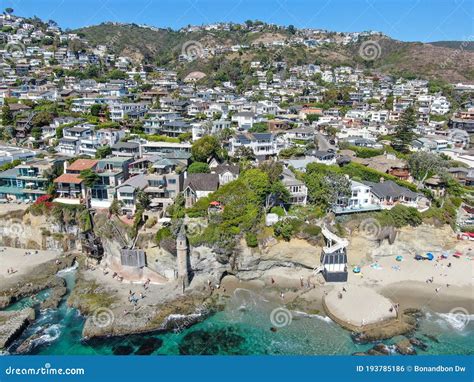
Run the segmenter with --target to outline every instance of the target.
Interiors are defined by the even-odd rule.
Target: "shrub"
[[[145,226],[146,228],[150,228],[154,226],[157,222],[157,218],[153,216],[151,217],[146,221]]]
[[[246,242],[248,247],[254,248],[258,246],[258,242],[257,237],[254,232],[247,232],[245,236]]]
[[[167,238],[171,238],[173,236],[169,227],[164,227],[157,231],[155,238],[156,243],[158,243],[158,244],[163,240]]]
[[[210,171],[210,169],[207,163],[201,162],[193,162],[188,168],[188,172],[189,174],[202,173],[209,173]]]
[[[274,226],[274,233],[277,238],[281,238],[285,240],[285,241],[289,241],[291,238],[294,232],[293,231],[293,227],[289,222],[288,220],[284,220],[277,222]]]
[[[304,224],[302,228],[302,232],[307,235],[313,237],[314,237],[318,236],[321,232],[321,227],[311,224]]]
[[[422,222],[422,217],[420,212],[416,208],[412,207],[408,207],[401,205],[397,205],[392,208],[389,212],[393,219],[395,227],[400,227],[408,225],[413,226],[419,226]]]
[[[280,217],[281,217],[285,216],[285,212],[284,208],[279,206],[274,206],[276,207],[272,207],[270,212],[276,214]]]
[[[277,238],[285,239],[285,241],[289,241],[295,233],[299,230],[303,223],[303,222],[297,219],[285,219],[281,220],[274,225],[274,233]]]

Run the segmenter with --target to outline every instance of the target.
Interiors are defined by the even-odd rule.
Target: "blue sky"
[[[198,25],[221,21],[243,22],[248,19],[256,19],[283,25],[293,24],[298,27],[322,28],[337,31],[354,31],[377,30],[397,39],[408,41],[474,40],[474,0],[0,0],[1,8],[12,7],[17,15],[28,16],[35,15],[43,19],[54,19],[62,28],[74,28],[96,24],[106,21],[131,22],[156,26],[178,28],[189,24]]]

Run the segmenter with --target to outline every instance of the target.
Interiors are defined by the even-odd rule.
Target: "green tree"
[[[445,171],[448,166],[448,162],[442,158],[437,154],[426,152],[420,151],[412,154],[408,159],[408,165],[411,173],[414,178],[422,182],[428,177],[434,174],[438,174],[442,175]]]
[[[5,98],[4,104],[2,108],[2,124],[3,126],[7,126],[12,125],[14,121],[13,114],[11,111],[11,109],[7,100]]]
[[[31,131],[31,135],[35,140],[39,140],[41,138],[42,132],[41,128],[39,127],[33,127]]]
[[[392,146],[397,150],[403,153],[408,153],[411,143],[415,136],[414,130],[417,124],[416,119],[415,111],[413,107],[408,107],[402,114],[398,125],[396,129],[395,136]]]
[[[95,156],[96,159],[102,159],[112,154],[112,149],[109,145],[105,145],[98,148],[97,148]]]
[[[91,106],[90,110],[90,114],[94,116],[99,116],[99,115],[102,110],[102,106],[98,104],[95,104]]]
[[[198,162],[205,162],[212,156],[216,156],[220,158],[222,155],[222,148],[217,138],[213,136],[208,135],[199,139],[192,144],[191,151],[193,159]]]
[[[210,173],[210,169],[208,164],[203,162],[193,162],[188,168],[188,172],[189,174],[200,173]]]
[[[306,120],[307,119],[309,123],[312,123],[319,120],[320,116],[316,114],[310,114],[306,116]]]
[[[254,123],[252,127],[249,130],[250,133],[264,133],[268,131],[268,127],[267,123],[263,122],[256,122],[258,123]]]
[[[91,188],[98,182],[100,178],[99,175],[90,169],[87,169],[82,171],[81,170],[79,178],[82,179],[85,186],[90,189]]]
[[[50,112],[46,111],[40,111],[33,116],[32,121],[32,125],[35,126],[39,127],[49,125],[53,120],[53,116]]]
[[[151,200],[149,194],[148,194],[142,190],[138,190],[137,193],[136,197],[137,201],[137,209],[142,210],[142,211],[147,209],[150,205],[151,204]]]
[[[328,208],[339,198],[344,198],[350,196],[350,181],[341,172],[340,168],[337,166],[327,166],[323,164],[314,163],[310,163],[307,168],[304,178],[305,183],[308,188],[308,197],[310,202],[323,208],[324,209]]]

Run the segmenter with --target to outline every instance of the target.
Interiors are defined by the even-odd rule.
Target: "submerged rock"
[[[134,354],[139,355],[149,355],[151,354],[162,346],[163,342],[161,339],[157,338],[147,338],[139,348]]]
[[[205,355],[228,354],[242,354],[240,348],[240,347],[245,341],[244,337],[236,333],[236,330],[232,328],[221,328],[223,329],[210,330],[198,330],[187,334],[179,345],[179,351],[181,355]]]
[[[113,354],[116,355],[128,355],[132,353],[133,353],[133,349],[131,346],[125,345],[120,345],[114,348],[113,349]]]
[[[409,339],[409,340],[412,345],[422,350],[427,350],[428,346],[418,338],[414,337],[412,338]]]
[[[433,335],[428,334],[424,334],[422,335],[429,339],[433,341],[434,342],[439,343],[439,341],[437,337]]]

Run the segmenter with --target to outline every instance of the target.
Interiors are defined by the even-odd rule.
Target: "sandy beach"
[[[0,268],[0,283],[4,279],[10,278],[14,276],[21,276],[30,273],[36,266],[60,257],[61,253],[57,251],[39,250],[32,250],[15,248],[5,247],[0,247],[0,262],[2,266]],[[15,272],[12,274],[8,273],[8,268],[12,268]],[[29,255],[25,255],[26,252],[30,253]]]

